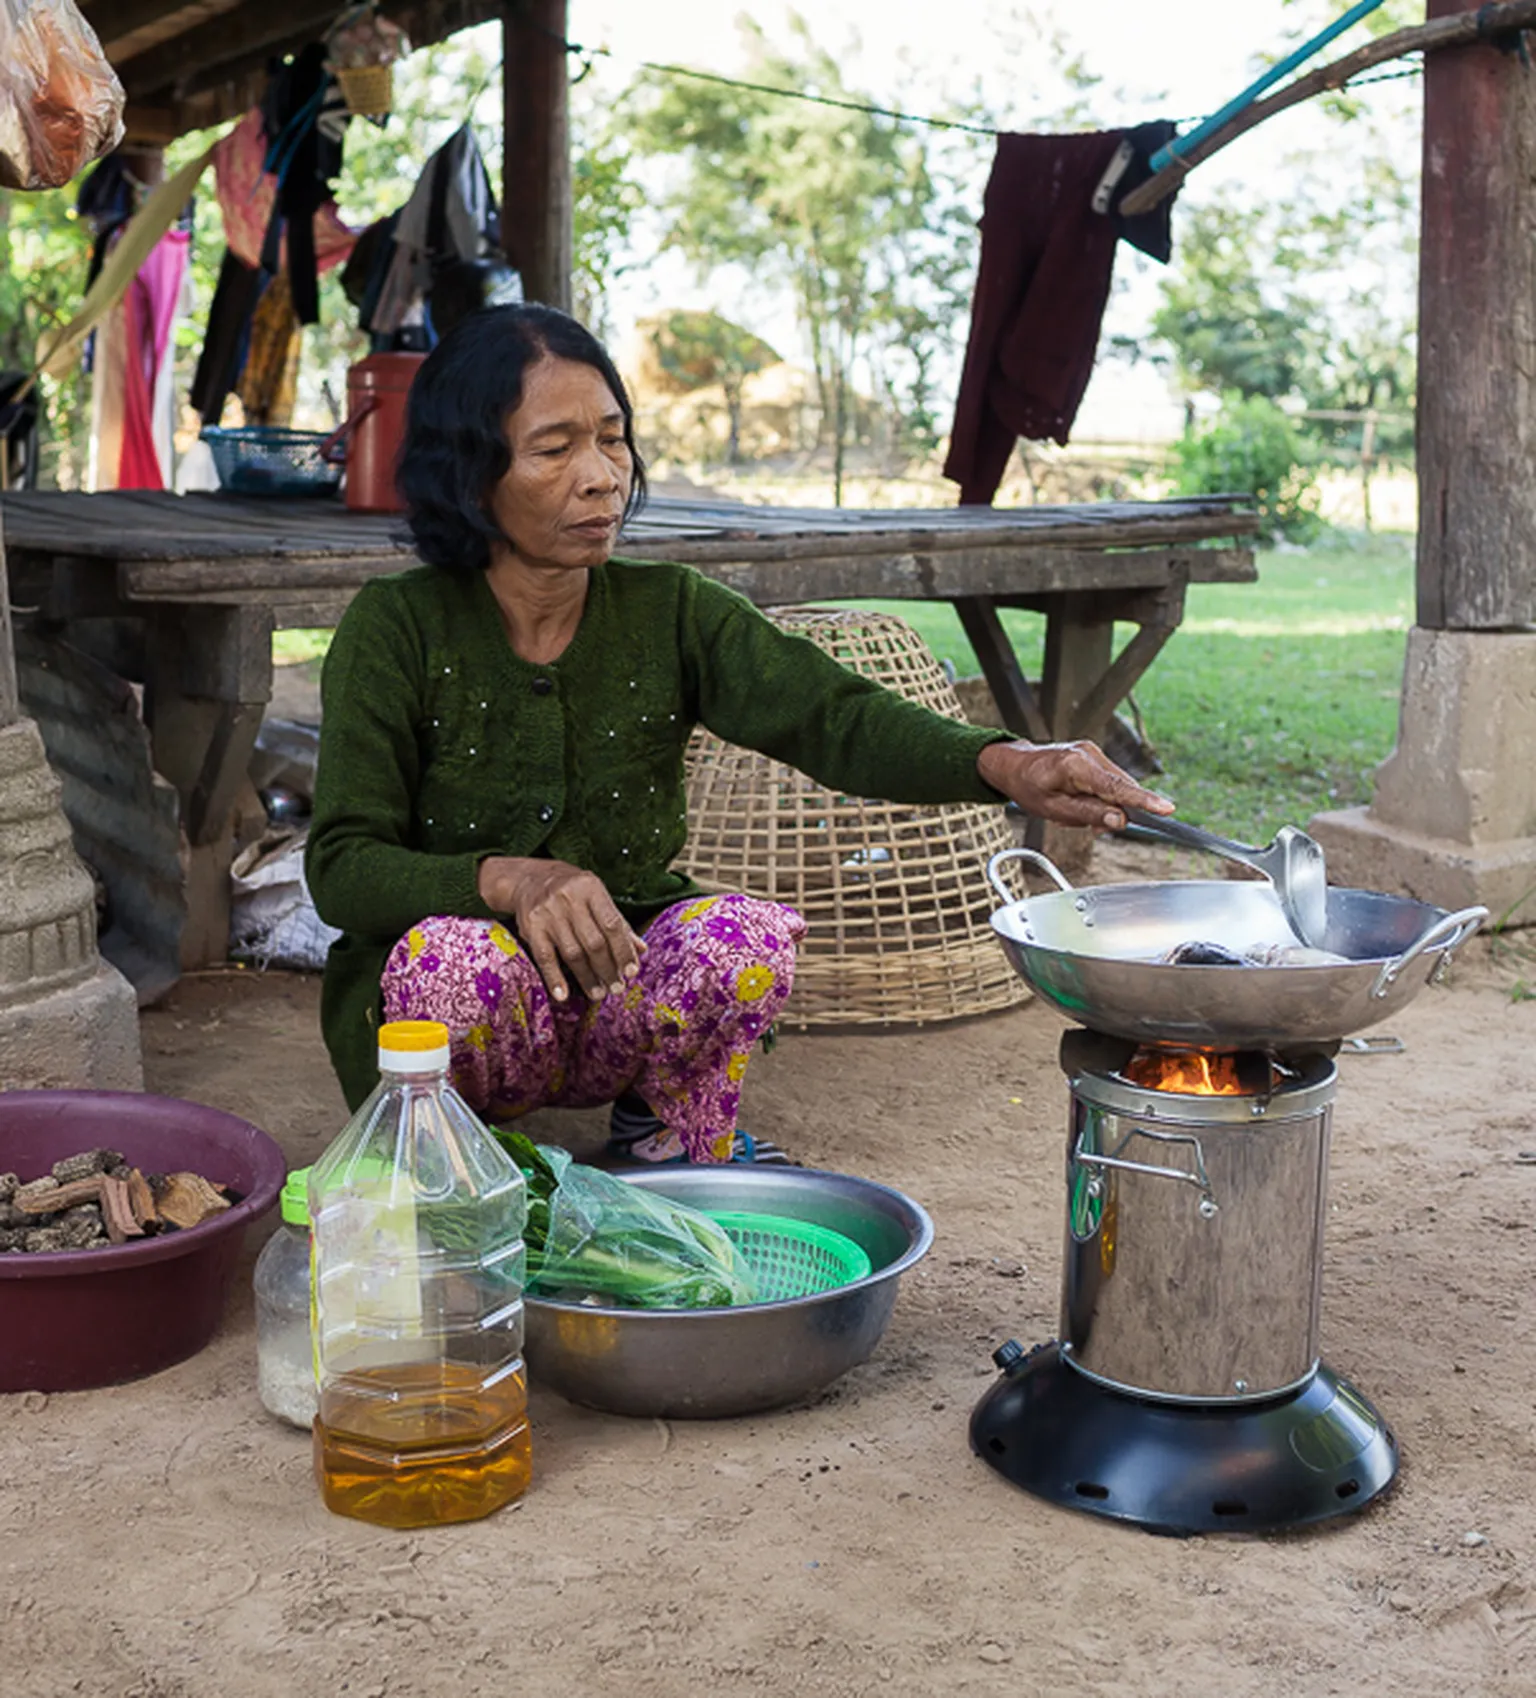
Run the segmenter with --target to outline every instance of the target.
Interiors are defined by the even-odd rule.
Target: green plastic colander
[[[872,1262],[861,1246],[840,1232],[801,1220],[755,1213],[707,1211],[731,1239],[757,1284],[759,1302],[773,1302],[806,1297],[841,1287],[870,1275]]]

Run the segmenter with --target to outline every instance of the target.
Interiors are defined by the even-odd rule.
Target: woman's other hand
[[[1133,805],[1161,815],[1172,814],[1175,805],[1168,799],[1144,788],[1107,758],[1094,742],[1078,742],[1038,745],[1022,742],[990,744],[983,749],[976,765],[981,779],[1032,815],[1069,826],[1092,827],[1113,831],[1122,830],[1126,823],[1124,808]]]
[[[535,963],[552,998],[559,1004],[569,1000],[565,968],[590,1000],[599,1001],[608,993],[622,992],[625,982],[636,975],[645,945],[621,915],[600,878],[564,861],[536,858],[489,857],[480,863],[478,881],[480,898],[493,911],[511,916],[518,934]]]

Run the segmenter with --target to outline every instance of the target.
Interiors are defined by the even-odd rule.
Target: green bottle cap
[[[281,1218],[285,1224],[309,1228],[310,1220],[307,1191],[310,1168],[306,1167],[289,1172],[280,1196]]]

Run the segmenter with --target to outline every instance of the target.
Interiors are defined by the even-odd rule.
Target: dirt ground
[[[967,1450],[967,1414],[991,1380],[990,1349],[1012,1335],[1028,1343],[1055,1332],[1060,1256],[1065,1089],[1054,1058],[1061,1021],[1038,1004],[966,1026],[870,1036],[787,1036],[748,1078],[747,1124],[809,1162],[895,1184],[927,1205],[939,1233],[875,1357],[811,1405],[756,1419],[697,1425],[607,1418],[534,1391],[536,1485],[522,1506],[481,1523],[408,1536],[330,1517],[315,1494],[307,1439],[267,1418],[255,1398],[249,1266],[264,1231],[255,1233],[221,1333],[201,1356],[146,1381],[90,1394],[0,1397],[0,1688],[11,1698],[263,1698],[622,1694],[627,1698],[1154,1694],[1250,1698],[1357,1692],[1495,1698],[1536,1693],[1536,1531],[1532,1280],[1536,1129],[1536,1002],[1511,999],[1512,967],[1475,944],[1446,987],[1427,991],[1392,1024],[1405,1053],[1341,1058],[1325,1286],[1324,1352],[1387,1412],[1404,1450],[1400,1483],[1385,1501],[1321,1531],[1276,1538],[1161,1539],[1040,1504],[1005,1484]],[[296,1164],[312,1160],[345,1118],[320,1045],[313,978],[234,972],[189,979],[143,1022],[149,1088],[222,1106],[266,1126]],[[544,1115],[536,1131],[590,1152],[600,1116]]]

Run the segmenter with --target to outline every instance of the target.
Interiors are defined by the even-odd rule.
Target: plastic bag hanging
[[[114,149],[123,137],[124,89],[104,55],[94,31],[71,0],[0,0],[0,187],[41,191],[62,186],[94,159]]]

